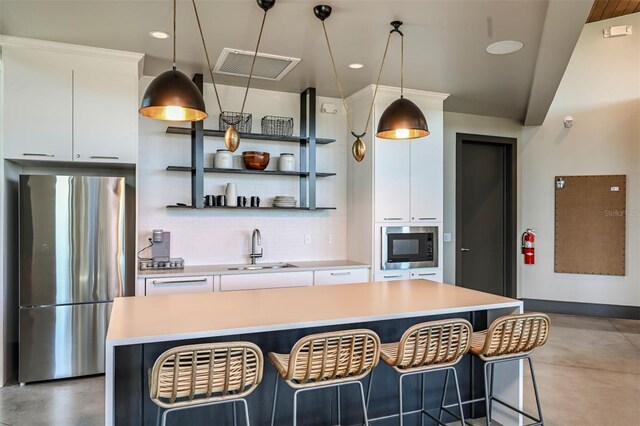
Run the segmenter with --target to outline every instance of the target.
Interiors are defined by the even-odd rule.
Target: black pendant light
[[[164,72],[156,77],[147,88],[143,97],[139,113],[144,116],[155,119],[169,121],[200,121],[206,119],[208,116],[202,94],[194,83],[183,73],[176,69],[176,0],[173,0],[173,66],[171,70]]]
[[[402,25],[402,21],[394,21],[390,23],[394,28],[390,33],[398,33],[401,37],[401,97],[389,105],[383,113],[378,124],[376,136],[385,139],[401,140],[425,137],[430,134],[425,116],[417,105],[409,100],[404,98],[403,94],[404,52],[404,34],[398,29]]]

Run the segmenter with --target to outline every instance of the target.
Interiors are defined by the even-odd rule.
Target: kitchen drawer
[[[403,271],[388,271],[375,274],[375,281],[389,281],[406,280],[410,279],[410,271],[407,270]]]
[[[438,282],[443,283],[443,270],[423,269],[415,269],[411,271],[410,279],[424,279]]]
[[[313,286],[313,271],[306,271],[304,272],[287,272],[226,275],[221,275],[220,287],[221,291],[253,290],[260,289],[290,287]]]
[[[352,269],[332,270],[314,271],[314,285],[328,285],[343,284],[367,282],[369,281],[369,268],[363,268],[359,269]]]
[[[194,293],[210,293],[214,291],[213,280],[213,276],[194,276],[190,277],[153,278],[145,279],[146,282],[146,296],[157,295],[171,294]]]

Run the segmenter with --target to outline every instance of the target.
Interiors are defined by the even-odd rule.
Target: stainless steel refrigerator
[[[21,383],[102,373],[104,368],[105,339],[113,298],[125,295],[126,270],[125,263],[125,178],[118,177],[21,175],[19,185],[19,249],[20,253],[19,302],[19,379]]]

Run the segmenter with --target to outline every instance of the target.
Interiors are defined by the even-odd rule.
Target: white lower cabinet
[[[314,285],[329,285],[344,284],[368,282],[369,280],[369,269],[363,268],[364,269],[332,270],[314,271]]]
[[[214,276],[193,276],[191,277],[152,278],[145,279],[145,294],[148,296],[170,294],[195,293],[210,293],[214,291]]]
[[[405,270],[406,271],[389,271],[377,273],[375,275],[375,281],[377,282],[384,281],[388,281],[407,280],[411,278],[409,271]]]
[[[221,291],[251,290],[260,289],[291,287],[313,286],[314,275],[313,271],[306,271],[304,272],[290,272],[264,273],[228,275],[222,275],[220,278],[220,287]]]
[[[443,283],[443,270],[423,269],[415,269],[410,271],[410,279],[424,279],[438,282]]]

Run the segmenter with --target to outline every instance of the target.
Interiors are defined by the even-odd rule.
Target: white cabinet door
[[[213,276],[194,276],[190,277],[155,278],[146,279],[146,296],[171,294],[192,293],[209,293],[213,292]]]
[[[386,281],[390,281],[407,280],[411,278],[409,271],[386,271],[388,272],[383,272],[375,274],[375,281],[377,282]]]
[[[423,269],[416,269],[411,271],[410,279],[422,279],[434,281],[442,283],[443,281],[443,272],[441,269],[437,270],[430,268]]]
[[[118,74],[75,69],[74,74],[74,161],[91,162],[123,163],[136,164],[137,152],[138,115],[137,110],[137,78],[133,75]]]
[[[220,278],[220,291],[250,290],[274,288],[313,286],[313,271],[306,271],[304,272],[290,272],[264,273],[229,275],[222,275]]]
[[[4,158],[58,161],[70,161],[72,153],[72,69],[63,60],[54,58],[52,54],[6,48],[3,54],[3,87],[4,91],[3,108],[3,124]]]
[[[319,271],[314,271],[314,285],[325,285],[346,284],[368,282],[369,280],[369,268],[364,268],[360,269],[341,270]]]
[[[428,137],[411,140],[411,222],[423,222],[442,221],[443,213],[443,143],[441,125],[436,118],[443,116],[441,112],[424,111],[432,133]]]
[[[402,141],[388,140],[376,138],[375,143],[375,201],[375,221],[380,223],[385,222],[408,222],[410,218],[410,141]]]

